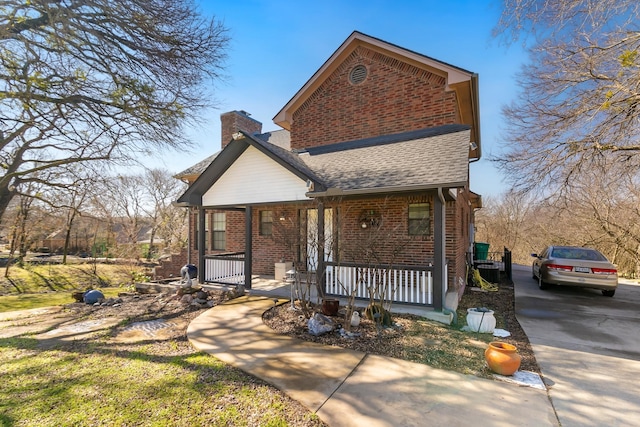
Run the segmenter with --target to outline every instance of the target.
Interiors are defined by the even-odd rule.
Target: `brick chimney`
[[[220,114],[221,122],[221,145],[223,149],[233,138],[233,134],[239,131],[243,131],[251,135],[262,133],[262,123],[250,117],[250,114],[242,110],[239,111],[235,110],[234,111]]]

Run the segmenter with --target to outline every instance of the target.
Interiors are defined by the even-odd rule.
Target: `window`
[[[213,213],[213,250],[226,250],[226,213]]]
[[[260,211],[260,215],[259,234],[263,236],[271,236],[273,227],[273,211]]]
[[[408,212],[408,229],[409,235],[428,235],[430,232],[429,203],[420,203],[416,204],[410,204]]]

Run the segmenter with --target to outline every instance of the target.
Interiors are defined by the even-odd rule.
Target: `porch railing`
[[[403,303],[433,306],[433,266],[394,266],[386,268],[360,265],[348,263],[338,263],[327,262],[325,276],[325,293],[329,295],[348,297],[354,291],[356,298],[368,299],[370,295],[370,290],[375,289],[378,295],[389,301]],[[447,279],[447,274],[445,268],[445,284]]]
[[[204,282],[227,284],[237,285],[245,283],[245,252],[236,252],[230,253],[211,255],[205,255],[204,260],[204,273],[203,278]]]

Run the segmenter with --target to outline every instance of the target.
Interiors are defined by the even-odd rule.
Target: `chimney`
[[[251,135],[262,133],[262,123],[250,117],[250,114],[242,110],[239,111],[235,110],[234,111],[220,114],[221,124],[221,145],[223,149],[233,138],[233,134],[239,131],[243,131]]]

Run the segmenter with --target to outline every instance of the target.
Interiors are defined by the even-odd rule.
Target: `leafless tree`
[[[71,238],[73,232],[76,227],[76,220],[84,214],[83,210],[85,205],[97,188],[98,175],[97,171],[79,165],[75,165],[67,169],[74,174],[72,175],[68,174],[66,180],[69,185],[65,186],[55,186],[48,189],[48,194],[43,198],[49,205],[53,215],[59,215],[63,211],[64,221],[64,244],[62,250],[63,256],[62,263],[66,264],[68,255],[72,244]]]
[[[22,265],[26,257],[28,251],[42,234],[45,229],[42,225],[47,222],[47,218],[41,205],[38,200],[34,195],[38,193],[41,188],[35,183],[29,183],[26,190],[30,195],[16,198],[16,203],[12,204],[11,215],[7,215],[10,222],[8,229],[9,251],[9,259],[6,265],[4,275],[16,288],[20,292],[19,287],[9,278],[10,267],[15,259],[19,265]]]
[[[177,207],[172,204],[185,189],[185,184],[174,178],[168,171],[160,169],[151,169],[145,171],[143,178],[144,187],[148,193],[151,204],[145,208],[148,216],[151,221],[151,234],[147,259],[150,259],[155,249],[155,239],[156,235],[161,239],[165,249],[179,249],[186,245],[187,233],[187,210]]]
[[[198,113],[211,102],[210,83],[220,78],[228,40],[225,27],[213,19],[201,17],[193,0],[34,0],[30,1],[0,0],[0,184],[0,219],[13,197],[21,194],[27,196],[26,183],[38,181],[49,186],[70,186],[64,171],[71,165],[118,159],[134,159],[136,153],[150,154],[167,147],[183,147],[188,144],[183,128],[198,120]]]
[[[520,91],[517,99],[503,110],[508,123],[505,136],[506,153],[495,159],[515,187],[524,190],[544,188],[547,194],[564,195],[578,175],[592,173],[593,168],[613,161],[631,171],[637,171],[640,164],[640,145],[637,136],[640,132],[640,3],[634,0],[504,0],[504,13],[494,32],[510,43],[523,36],[530,49],[530,61],[522,69],[518,78]]]
[[[106,177],[102,183],[103,193],[103,206],[114,220],[114,225],[117,230],[117,247],[118,256],[134,260],[140,256],[138,243],[142,235],[143,227],[149,223],[147,213],[147,206],[149,206],[149,195],[144,186],[144,178],[140,175],[121,175],[114,177]]]

